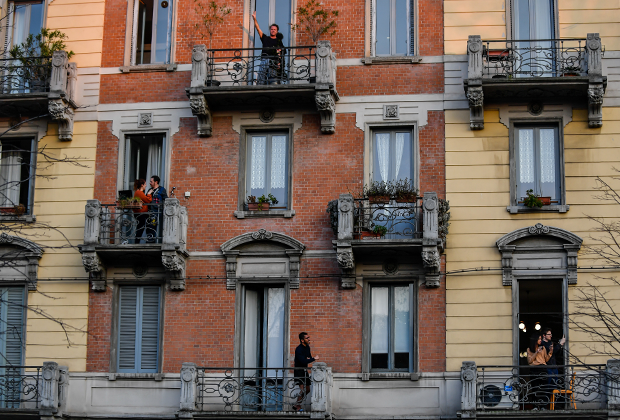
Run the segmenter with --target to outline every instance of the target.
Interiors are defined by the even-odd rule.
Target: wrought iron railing
[[[483,40],[483,77],[504,78],[582,76],[587,75],[586,39],[545,39],[543,40]]]
[[[42,367],[38,366],[0,366],[0,409],[39,409],[41,401],[40,386],[42,381],[41,372]]]
[[[366,198],[354,200],[354,235],[355,239],[364,239],[368,238],[383,239],[401,239],[422,238],[421,196],[409,201],[400,202],[394,198],[384,201],[378,201]]]
[[[196,406],[199,411],[237,411],[278,412],[297,411],[300,407],[305,411],[311,411],[310,396],[308,392],[314,380],[306,368],[220,368],[198,367],[197,371],[198,391]]]
[[[286,47],[282,50],[270,51],[270,55],[263,55],[262,48],[218,49],[207,50],[207,86],[231,85],[235,86],[244,85],[293,84],[315,83],[315,46],[302,46],[300,47]]]
[[[581,410],[586,409],[593,410],[606,408],[607,389],[610,384],[617,383],[617,378],[610,381],[604,365],[568,365],[552,366],[544,365],[540,366],[478,366],[477,372],[476,397],[476,409],[484,411],[507,410]],[[548,371],[548,369],[557,369],[557,371]]]
[[[51,57],[27,57],[20,59],[0,59],[0,89],[2,94],[44,93],[50,91],[50,85],[52,69],[52,64]]]
[[[164,203],[158,204],[147,204],[148,211],[140,213],[136,212],[143,206],[140,204],[133,206],[126,206],[122,207],[117,204],[102,204],[100,226],[99,244],[104,245],[116,245],[161,243],[162,238],[164,217],[163,218]]]

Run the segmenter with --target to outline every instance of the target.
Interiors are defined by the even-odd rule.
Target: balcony
[[[602,75],[602,58],[604,50],[598,33],[589,33],[586,39],[508,40],[482,40],[479,35],[468,36],[468,78],[463,82],[470,109],[470,129],[479,130],[484,128],[483,104],[498,103],[529,103],[532,114],[542,110],[542,104],[546,101],[556,101],[575,102],[588,108],[589,127],[602,127],[602,110],[603,98],[607,84],[607,77]]]
[[[331,369],[325,363],[315,362],[311,368],[310,383],[310,393],[306,395],[301,386],[306,380],[302,377],[295,377],[295,371],[299,376],[306,368],[256,368],[216,368],[198,367],[193,363],[184,363],[181,372],[181,397],[179,418],[204,417],[211,417],[219,419],[245,417],[261,417],[294,418],[305,417],[325,419],[331,417],[331,389],[333,381]],[[294,407],[298,405],[303,408],[303,412],[296,412]]]
[[[6,418],[29,418],[36,419],[62,415],[68,392],[68,367],[59,365],[54,362],[44,362],[42,366],[22,366],[6,365],[0,366],[0,415]]]
[[[396,264],[403,263],[420,262],[424,268],[426,287],[439,287],[440,254],[444,251],[446,236],[448,232],[449,208],[448,202],[438,198],[436,193],[428,192],[422,197],[418,197],[410,202],[399,202],[393,197],[385,202],[374,202],[368,198],[354,199],[351,194],[341,194],[338,200],[331,201],[327,209],[331,216],[332,227],[338,238],[332,242],[337,252],[337,260],[342,273],[342,288],[355,288],[356,268],[356,261],[363,261],[367,264],[380,261],[388,254],[393,256],[388,260]],[[384,264],[384,270],[390,275],[390,264]]]
[[[335,133],[335,103],[339,98],[336,88],[336,60],[329,41],[319,41],[317,46],[288,47],[279,55],[265,59],[260,48],[220,49],[207,50],[205,45],[197,45],[193,47],[191,86],[185,90],[189,96],[192,112],[198,119],[198,136],[209,137],[212,133],[212,111],[247,110],[258,110],[261,121],[268,122],[273,119],[276,111],[289,111],[293,109],[317,109],[321,116],[321,131],[328,134]]]
[[[59,124],[59,140],[68,141],[72,140],[74,111],[77,107],[74,98],[77,70],[76,64],[68,62],[67,53],[63,51],[53,53],[53,57],[26,57],[19,60],[13,59],[0,59],[0,117],[14,118],[23,116],[34,117],[49,114],[52,120]]]
[[[461,371],[462,390],[460,418],[538,418],[542,417],[562,419],[566,418],[577,419],[605,418],[620,407],[620,360],[609,360],[607,365],[570,365],[552,366],[558,369],[558,375],[547,375],[546,370],[533,366],[478,366],[473,362],[464,362]]]
[[[135,261],[140,260],[141,267],[146,267],[155,271],[163,269],[164,276],[170,284],[172,290],[184,290],[185,260],[189,255],[186,249],[187,226],[188,222],[187,209],[180,204],[177,198],[167,198],[163,204],[147,205],[148,211],[144,213],[134,213],[134,208],[115,204],[102,204],[97,200],[87,200],[85,215],[84,243],[79,246],[84,266],[91,278],[93,291],[106,291],[106,267],[133,267],[136,277],[142,277],[147,273],[135,273],[136,269],[141,270]]]

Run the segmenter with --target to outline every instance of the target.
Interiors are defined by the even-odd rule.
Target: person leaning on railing
[[[268,36],[262,32],[257,21],[255,11],[252,15],[256,29],[263,46],[262,51],[258,77],[258,84],[268,84],[274,82],[279,82],[282,77],[282,57],[285,53],[284,45],[282,41],[284,35],[279,32],[279,26],[274,23],[269,26],[270,35]]]
[[[135,189],[134,197],[138,197],[144,204],[138,209],[133,210],[136,215],[137,222],[136,235],[136,243],[139,243],[142,235],[145,229],[148,216],[148,208],[147,204],[150,204],[152,201],[152,195],[144,193],[146,186],[146,181],[143,179],[138,179],[134,181],[134,191]]]

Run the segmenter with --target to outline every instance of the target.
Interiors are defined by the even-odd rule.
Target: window
[[[515,158],[515,178],[516,195],[515,200],[517,205],[523,205],[523,199],[526,195],[527,190],[531,190],[542,197],[551,197],[551,204],[564,204],[562,198],[562,174],[561,149],[557,126],[515,126],[514,130]]]
[[[161,288],[157,286],[121,286],[119,294],[118,351],[118,372],[149,373],[154,373],[158,372],[159,360],[160,303]]]
[[[247,133],[246,193],[244,199],[250,195],[258,197],[271,194],[278,200],[277,204],[270,206],[270,209],[287,209],[289,205],[289,178],[290,174],[289,153],[289,136],[286,132],[262,133]]]
[[[555,68],[554,55],[551,39],[555,38],[553,0],[512,0],[513,32],[514,40],[525,40],[516,43],[516,47],[519,51],[515,59],[515,73],[516,77],[553,76],[547,70]]]
[[[135,0],[133,14],[134,18],[133,22],[132,43],[132,64],[138,65],[145,64],[165,64],[170,63],[171,57],[172,22],[173,0]]]
[[[414,284],[400,284],[391,286],[379,285],[371,286],[370,309],[371,316],[370,335],[370,371],[397,371],[412,372],[414,368],[414,354],[413,350],[414,336],[414,312],[413,308],[414,296]]]
[[[125,155],[124,170],[123,189],[128,190],[133,190],[133,185],[135,180],[141,178],[146,180],[148,185],[149,178],[157,174],[161,179],[160,185],[165,185],[165,134],[134,134],[125,136]]]
[[[44,6],[43,2],[13,2],[9,3],[9,13],[8,22],[13,25],[7,32],[6,47],[19,44],[25,41],[29,34],[35,35],[39,34],[43,26]]]
[[[291,0],[255,0],[255,10],[258,23],[261,29],[265,34],[269,35],[269,26],[274,23],[278,24],[279,28],[279,32],[283,34],[283,45],[288,46],[290,45],[290,27],[289,22],[292,22],[291,7]],[[255,29],[254,28],[255,37],[254,48],[262,48],[262,43]]]
[[[33,139],[9,139],[5,140],[0,140],[0,208],[11,208],[20,207],[20,214],[26,212],[31,215],[32,206],[34,178],[36,155],[33,151],[36,144]]]
[[[415,179],[414,174],[414,157],[413,134],[412,129],[397,129],[395,130],[377,131],[373,133],[373,170],[372,177],[373,181],[394,181],[407,178],[411,180]]]
[[[22,384],[21,379],[21,370],[23,355],[23,351],[25,344],[23,324],[24,324],[24,312],[25,304],[24,299],[25,291],[23,287],[5,287],[0,289],[0,365],[9,366],[14,366],[17,368],[0,368],[0,375],[4,378],[3,396],[0,400],[0,408],[20,408],[20,397],[23,397],[21,388]]]
[[[414,37],[415,33],[414,26],[414,20],[415,0],[374,0],[373,5],[373,23],[374,41],[373,50],[375,56],[406,55],[415,55],[415,50]]]

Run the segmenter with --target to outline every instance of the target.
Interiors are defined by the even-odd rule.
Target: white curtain
[[[0,206],[5,207],[15,206],[19,204],[21,163],[22,159],[19,152],[4,152],[0,161]]]
[[[530,8],[532,19],[530,30],[531,39],[553,39],[552,16],[552,0],[530,0]]]
[[[145,179],[147,182],[147,192],[149,187],[148,185],[150,178],[154,175],[160,176],[161,180],[161,184],[163,184],[163,173],[161,173],[162,159],[162,147],[161,143],[157,142],[150,142],[148,149],[147,166],[147,170]]]
[[[271,177],[271,188],[285,188],[286,184],[286,144],[287,136],[272,136]]]
[[[371,318],[371,353],[376,354],[376,353],[383,354],[388,353],[388,333],[389,329],[388,318],[388,295],[389,289],[386,287],[376,287],[371,289]]]
[[[534,183],[534,148],[533,129],[522,129],[518,131],[519,135],[519,177],[520,183]]]
[[[394,338],[394,351],[397,353],[409,353],[410,351],[411,334],[410,319],[410,299],[409,286],[405,287],[395,287],[394,290],[395,295],[394,298],[395,321],[394,330],[395,337]]]
[[[267,353],[266,357],[267,363],[267,367],[272,367],[274,368],[283,367],[284,363],[284,288],[269,288],[267,295],[268,300],[267,327]],[[267,371],[267,376],[276,376],[276,370]]]
[[[399,175],[401,164],[403,157],[404,147],[406,138],[408,138],[408,133],[396,133],[396,143],[395,147],[396,161],[396,166],[394,172],[394,179],[396,180],[400,179]]]
[[[555,129],[540,129],[540,154],[541,176],[541,183],[555,183],[556,179],[555,168],[556,168],[555,155]]]
[[[266,141],[266,137],[252,137],[252,141],[251,171],[251,189],[261,189],[265,188]]]
[[[128,190],[133,189],[133,181],[136,179],[135,176],[134,162],[132,160],[132,151],[131,147],[132,143],[130,137],[126,137],[125,142],[125,156],[124,179],[124,188]]]
[[[377,153],[380,173],[382,181],[387,181],[389,174],[389,164],[390,150],[389,152],[390,134],[388,133],[376,133],[376,141]]]
[[[258,293],[253,290],[245,290],[245,296],[244,319],[244,354],[243,359],[244,363],[243,367],[249,368],[258,367],[258,345],[257,341],[258,335]],[[251,374],[250,370],[243,373],[246,374]]]

